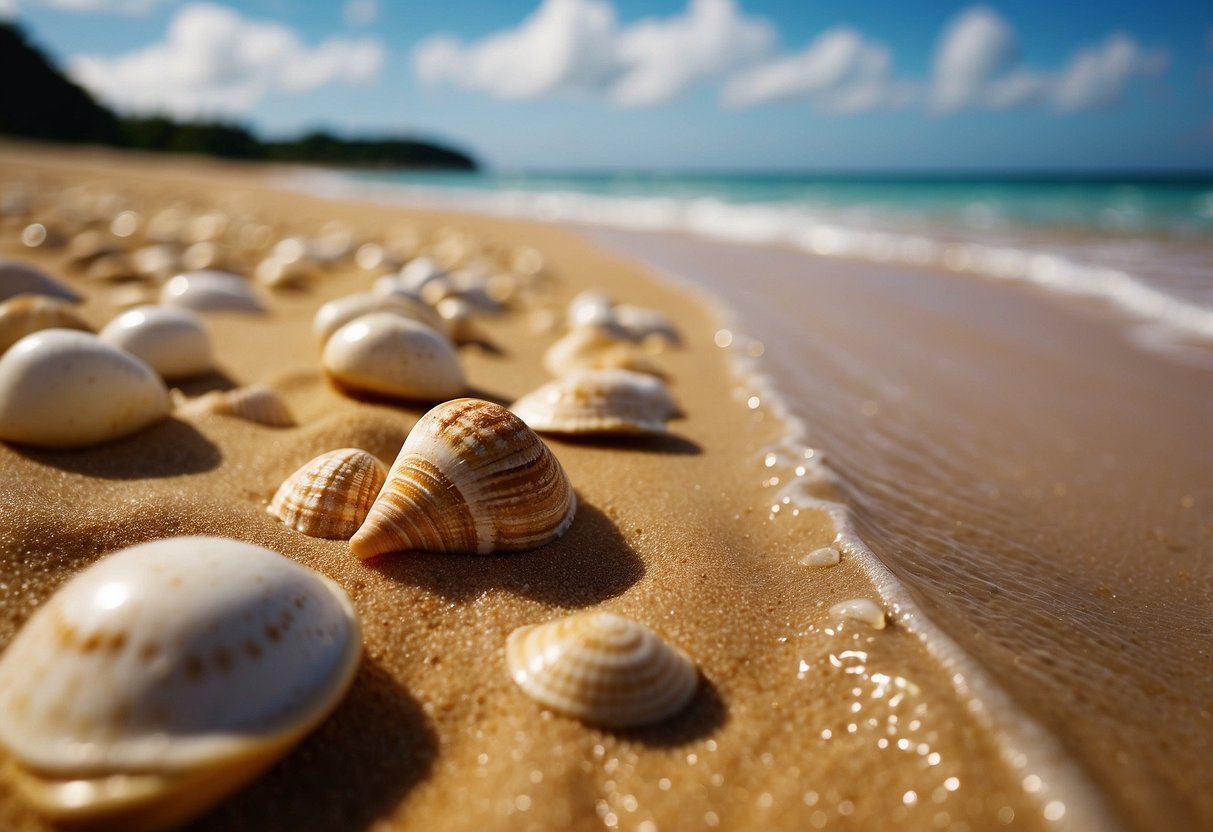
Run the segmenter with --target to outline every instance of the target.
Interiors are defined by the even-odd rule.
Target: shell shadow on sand
[[[728,709],[716,686],[701,673],[699,688],[687,707],[672,717],[653,725],[612,731],[617,737],[655,748],[673,748],[706,738],[724,726],[728,719]]]
[[[651,435],[609,435],[544,434],[545,441],[576,446],[616,451],[635,451],[644,453],[695,456],[703,453],[702,447],[694,441],[673,433]]]
[[[48,450],[16,445],[7,445],[17,453],[44,465],[104,479],[149,479],[201,473],[215,469],[223,461],[220,448],[189,423],[175,418],[167,418],[128,437],[88,448],[68,450]]]
[[[234,389],[239,385],[234,379],[222,371],[215,371],[210,373],[189,379],[175,381],[170,385],[179,389],[191,399],[213,391],[226,391]]]
[[[438,737],[417,700],[376,663],[365,657],[349,693],[335,712],[313,733],[279,763],[192,828],[198,830],[242,829],[335,832],[367,828],[391,814],[412,789],[428,775],[438,751]],[[320,796],[321,800],[301,800],[302,795]]]
[[[572,608],[589,606],[623,593],[643,577],[645,570],[643,562],[622,536],[613,521],[602,512],[579,497],[576,517],[565,536],[531,551],[488,555],[458,555],[415,552],[386,554],[366,561],[367,566],[394,580],[419,586],[449,598],[460,599],[473,598],[490,589],[501,589],[550,604]]]

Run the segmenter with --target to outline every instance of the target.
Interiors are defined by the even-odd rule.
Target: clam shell
[[[323,454],[305,464],[281,484],[267,510],[289,527],[312,537],[332,539],[349,539],[364,521],[386,478],[386,470],[379,460],[365,451],[354,448],[343,448]]]
[[[624,335],[612,326],[600,326],[586,325],[572,329],[550,346],[543,356],[543,365],[550,374],[559,377],[573,372],[595,369],[624,369],[664,377],[664,373],[647,355],[634,344],[626,340]]]
[[[404,443],[364,524],[351,539],[351,552],[363,559],[390,552],[417,550],[423,551],[485,554],[497,551],[518,551],[538,547],[562,535],[572,523],[576,508],[576,497],[561,465],[542,440],[511,412],[496,404],[474,399],[459,399],[436,406],[419,421]]]
[[[435,311],[422,303],[406,296],[363,292],[340,297],[321,306],[313,320],[313,333],[322,345],[342,326],[362,316],[377,312],[390,312],[419,322],[440,333],[446,333],[445,322]]]
[[[567,323],[572,328],[610,324],[613,320],[614,300],[604,292],[597,290],[586,290],[575,296],[570,302],[567,309]]]
[[[67,302],[52,297],[36,295],[21,295],[0,303],[0,353],[4,352],[21,338],[36,331],[54,328],[92,331],[91,327]]]
[[[296,422],[284,398],[275,389],[262,385],[254,385],[227,391],[213,391],[193,400],[187,401],[177,409],[180,414],[209,413],[239,418],[267,426],[282,428],[295,426]]]
[[[612,317],[616,325],[622,328],[633,341],[641,342],[650,339],[659,339],[677,347],[683,343],[680,333],[668,316],[658,310],[626,304],[617,304],[612,311]]]
[[[458,395],[466,389],[466,382],[455,348],[444,335],[421,323],[394,313],[376,312],[359,317],[339,328],[326,342],[321,359],[325,369],[335,381],[347,388],[401,398],[425,401],[441,401]]]
[[[103,328],[99,336],[104,341],[141,358],[165,379],[180,379],[210,373],[215,367],[209,336],[205,325],[197,314],[188,309],[153,306],[143,306],[122,313]]]
[[[622,728],[652,724],[672,716],[691,701],[699,685],[699,674],[692,660],[682,651],[670,645],[646,627],[630,619],[607,612],[587,612],[544,624],[520,627],[509,635],[506,648],[507,665],[514,680],[530,697],[549,708],[600,726]]]
[[[666,432],[666,421],[680,414],[680,410],[661,380],[655,377],[626,370],[608,369],[575,372],[547,384],[522,397],[510,408],[535,431],[568,434],[661,434]]]
[[[17,787],[35,806],[59,820],[105,824],[112,828],[163,828],[184,822],[258,774],[319,724],[340,701],[352,680],[361,654],[360,625],[350,599],[335,583],[270,550],[239,541],[209,537],[186,537],[147,542],[105,557],[67,582],[27,621],[0,660],[0,741],[15,762]]]
[[[420,256],[407,263],[400,271],[398,276],[400,284],[408,290],[419,293],[424,286],[431,281],[445,276],[445,270],[432,258],[425,256]]]
[[[31,294],[55,297],[73,303],[80,303],[81,297],[68,286],[33,265],[15,260],[0,260],[0,302],[21,294]]]
[[[168,281],[161,290],[160,305],[189,308],[198,311],[237,311],[263,313],[265,308],[248,282],[238,275],[216,271],[197,271],[179,274]]]
[[[0,357],[0,439],[42,447],[61,448],[84,447],[129,435],[170,414],[169,393],[155,371],[140,359],[101,341],[90,333],[61,329],[46,329],[23,337]]]

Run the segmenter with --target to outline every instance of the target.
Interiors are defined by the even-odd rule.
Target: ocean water
[[[946,270],[990,279],[1025,281],[1051,292],[1104,302],[1144,325],[1136,334],[1150,344],[1213,343],[1213,178],[1009,178],[849,176],[595,173],[557,174],[375,173],[316,175],[308,188],[418,205],[634,231],[680,232],[729,242],[790,247],[821,255]]]

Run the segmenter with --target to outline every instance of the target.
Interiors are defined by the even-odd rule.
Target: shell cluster
[[[617,369],[613,370],[587,370],[566,375],[531,392],[513,404],[512,410],[535,431],[562,434],[662,434],[666,432],[666,421],[680,414],[680,410],[662,381],[653,376]]]
[[[15,763],[15,785],[32,804],[57,820],[107,825],[113,828],[163,828],[185,822],[264,770],[330,714],[350,685],[361,654],[360,623],[351,601],[335,583],[268,549],[224,538],[185,537],[137,545],[105,557],[70,580],[31,617],[0,659],[0,741]]]
[[[364,559],[391,552],[420,551],[478,554],[535,548],[561,536],[572,523],[577,500],[562,466],[540,438],[515,415],[499,405],[475,399],[458,399],[435,407],[419,421],[405,441],[364,524],[351,539],[351,552]]]
[[[290,528],[312,537],[348,540],[363,523],[386,478],[386,470],[379,460],[367,452],[356,448],[344,448],[326,453],[308,462],[284,481],[266,509]]]
[[[588,612],[540,625],[525,626],[513,631],[507,639],[506,652],[508,668],[515,682],[532,698],[549,708],[604,727],[623,728],[646,725],[666,719],[684,708],[692,699],[699,685],[699,672],[687,654],[665,642],[648,628],[628,618],[606,612]]]

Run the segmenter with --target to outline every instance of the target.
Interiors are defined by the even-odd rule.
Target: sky
[[[267,137],[321,127],[345,135],[415,134],[456,144],[498,170],[628,169],[632,170],[993,171],[1213,170],[1213,3],[1123,0],[992,0],[988,3],[885,0],[447,0],[440,2],[248,0],[221,3],[172,0],[0,0],[0,16],[16,20],[77,81],[119,111],[239,121]]]

